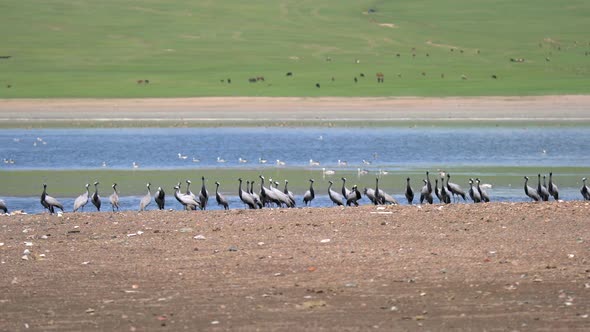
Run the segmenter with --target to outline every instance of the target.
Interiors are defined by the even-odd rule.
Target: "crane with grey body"
[[[552,172],[551,171],[549,175],[549,179],[548,190],[550,195],[553,196],[554,199],[557,200],[559,199],[559,190],[557,186],[553,181],[552,174]]]
[[[208,203],[208,200],[209,194],[206,188],[205,182],[205,178],[206,177],[202,176],[202,184],[201,189],[199,195],[199,199],[201,210],[205,210]]]
[[[445,183],[444,182],[445,178],[443,177],[441,177],[441,191],[440,193],[442,202],[445,204],[450,204],[451,202],[451,196],[448,194]]]
[[[159,210],[164,210],[165,206],[165,191],[160,187],[159,186],[155,194],[154,195],[154,199],[157,205]]]
[[[549,199],[549,193],[546,187],[541,184],[541,175],[539,172],[538,177],[538,179],[537,192],[543,201],[548,201]]]
[[[329,195],[330,200],[336,205],[341,206],[345,203],[343,203],[343,198],[341,194],[337,192],[332,189],[333,182],[331,181],[329,181],[328,193]]]
[[[252,209],[256,209],[258,207],[257,206],[252,196],[246,191],[242,190],[242,183],[243,181],[240,177],[238,180],[239,182],[238,195],[241,201],[248,206],[248,208]]]
[[[288,188],[288,180],[285,180],[285,184],[283,192],[285,194],[288,196],[292,203],[292,207],[295,207],[295,197],[293,193],[294,192],[289,191]]]
[[[248,190],[248,184],[247,182],[246,190],[252,197],[253,198],[255,203],[260,209],[263,208],[263,204],[261,200],[259,195],[255,192],[254,191],[254,185],[255,181],[253,180],[251,181],[250,182],[250,186]]]
[[[223,206],[224,210],[228,210],[229,209],[229,205],[227,200],[219,191],[219,189],[220,183],[216,181],[215,183],[216,185],[216,200],[219,206]]]
[[[489,196],[486,191],[481,188],[480,183],[481,182],[479,178],[476,178],[475,180],[477,184],[477,191],[479,192],[482,202],[490,202],[490,200]]]
[[[0,210],[2,210],[4,214],[8,213],[8,209],[6,204],[3,199],[2,201],[0,198]]]
[[[586,184],[587,179],[585,176],[583,179],[582,177],[583,185],[580,191],[585,201],[586,200],[590,200],[590,189]]]
[[[407,181],[406,186],[405,196],[408,202],[408,204],[412,205],[413,204],[414,194],[413,190],[411,187],[410,182],[410,178],[408,177],[407,176],[406,183]]]
[[[353,205],[355,206],[359,206],[358,202],[362,197],[357,185],[355,183],[351,189],[349,194],[346,198],[346,205],[349,206]]]
[[[526,176],[523,178],[525,179],[524,188],[525,194],[533,200],[537,202],[541,200],[541,198],[537,192],[536,190],[529,186],[528,185],[529,178]]]
[[[100,211],[101,204],[101,200],[98,191],[98,186],[99,182],[97,180],[94,184],[95,190],[91,198],[91,201],[93,204],[97,209],[97,211]]]
[[[151,202],[152,198],[150,186],[151,186],[151,183],[148,182],[146,186],[147,186],[147,194],[141,198],[139,207],[139,211],[144,211]]]
[[[429,191],[428,185],[428,181],[425,179],[423,179],[424,186],[422,187],[421,191],[420,200],[420,204],[423,204],[424,201],[428,202],[429,204],[433,204],[433,197],[431,191]]]
[[[112,207],[112,211],[115,212],[115,208],[118,212],[119,208],[119,196],[116,187],[117,187],[117,183],[113,183],[112,187],[113,189],[113,193],[109,196],[109,200]]]
[[[74,202],[73,212],[77,212],[79,210],[83,211],[84,206],[88,203],[90,194],[89,193],[89,184],[85,184],[85,192],[76,198]]]
[[[181,186],[177,185],[173,188],[175,189],[175,194],[174,192],[175,197],[178,201],[185,209],[186,210],[195,210],[199,207],[199,202],[195,200],[192,196],[186,194],[182,194],[180,191],[180,187]]]
[[[47,184],[43,183],[43,191],[41,195],[41,205],[45,208],[49,210],[50,214],[56,213],[55,212],[55,208],[59,208],[62,212],[64,211],[63,206],[58,200],[51,196],[47,194],[46,187],[47,189]]]
[[[341,190],[343,197],[348,197],[351,192],[352,191],[347,188],[346,187],[346,178],[344,177],[341,178],[342,182],[342,188]]]
[[[452,194],[453,198],[457,199],[456,198],[456,196],[461,196],[465,202],[466,200],[466,195],[462,188],[457,184],[453,183],[450,182],[450,177],[451,177],[450,173],[446,173],[447,179],[447,190]]]
[[[304,193],[303,198],[304,205],[306,206],[309,204],[311,204],[311,202],[315,197],[315,193],[313,187],[314,180],[313,179],[309,179],[310,185],[309,189]]]
[[[474,188],[474,181],[471,177],[469,180],[470,187],[469,191],[469,195],[473,202],[476,203],[480,203],[482,200],[480,193],[477,189],[478,188]]]

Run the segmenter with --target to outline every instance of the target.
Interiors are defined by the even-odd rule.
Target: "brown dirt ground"
[[[365,121],[418,121],[422,120],[453,121],[544,121],[578,122],[590,120],[590,95],[563,95],[559,96],[514,97],[463,97],[429,98],[402,97],[396,98],[341,98],[333,97],[311,98],[229,97],[126,99],[0,99],[0,122],[8,122],[31,123],[70,122],[74,124],[91,122],[106,123],[131,123],[141,120],[156,124],[171,121],[177,124],[239,122],[282,121],[322,121],[326,122]]]
[[[2,331],[36,330],[119,330],[123,331],[168,330],[214,331],[321,330],[348,331],[387,330],[457,330],[498,331],[521,330],[554,331],[590,330],[589,203],[577,201],[543,203],[495,203],[483,205],[409,206],[342,208],[313,208],[184,212],[66,213],[62,217],[46,215],[0,216],[0,327]],[[28,261],[22,258],[24,249],[29,249]]]

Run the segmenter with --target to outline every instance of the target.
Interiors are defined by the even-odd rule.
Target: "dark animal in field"
[[[318,88],[320,88],[320,83],[316,83],[315,86]]]
[[[231,78],[228,78],[227,81],[228,84],[231,84]]]
[[[137,80],[137,84],[143,84],[144,80]]]
[[[380,72],[378,72],[377,74],[376,72],[377,82],[379,83],[383,83],[384,81],[384,74]]]
[[[360,73],[360,75],[359,76],[364,78],[365,76],[365,74],[364,73]]]
[[[255,80],[260,81],[265,81],[264,77],[263,76],[259,76],[255,78],[257,79]]]
[[[293,73],[292,72],[288,72],[287,71],[286,76],[293,76]]]
[[[354,77],[354,82],[357,83],[358,81],[357,77]]]
[[[491,78],[496,79],[497,79],[497,75],[493,74],[491,77]]]
[[[257,81],[257,79],[255,78],[250,78],[247,80],[251,83],[256,83]]]

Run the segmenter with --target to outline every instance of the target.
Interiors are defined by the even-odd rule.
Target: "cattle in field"
[[[384,74],[380,72],[376,74],[378,84],[379,83],[383,83],[384,81]]]
[[[288,77],[293,76],[293,73],[292,72],[288,72],[287,71],[286,76],[290,76]]]

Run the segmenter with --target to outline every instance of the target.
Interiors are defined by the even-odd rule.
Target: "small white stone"
[[[328,243],[332,240],[330,239],[323,239],[319,242],[324,243]]]

